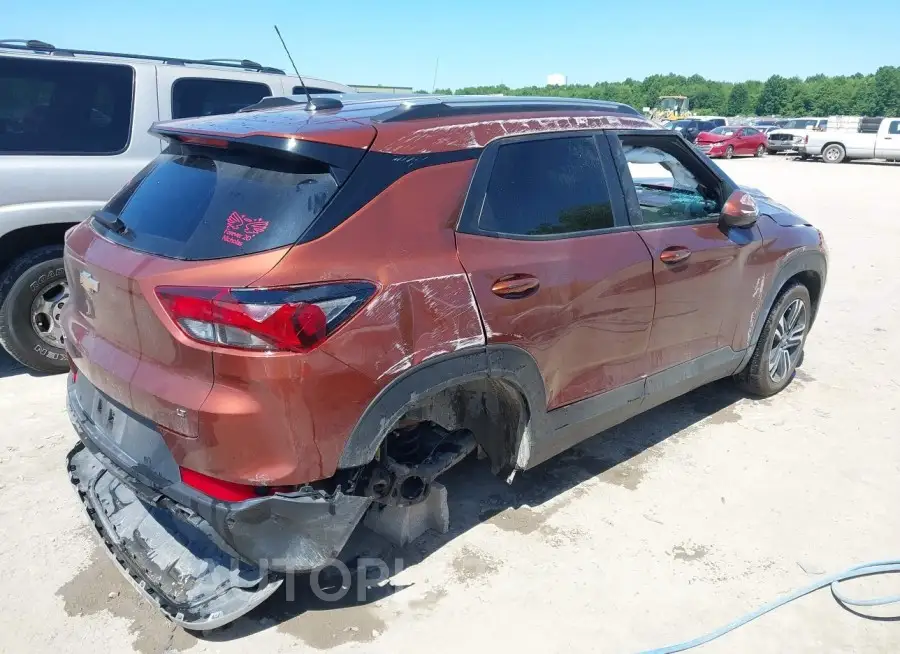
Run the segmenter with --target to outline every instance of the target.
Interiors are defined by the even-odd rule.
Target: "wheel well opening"
[[[405,413],[397,424],[406,425],[418,422],[431,421],[450,431],[466,428],[472,432],[479,446],[489,460],[494,474],[507,475],[515,465],[518,450],[528,422],[528,408],[522,394],[503,380],[484,378],[459,384],[422,399]]]
[[[9,232],[0,237],[0,272],[6,269],[15,259],[29,251],[39,247],[50,245],[61,245],[64,240],[64,233],[77,223],[52,223],[48,224],[23,227]]]
[[[819,305],[819,300],[821,296],[822,286],[822,279],[816,271],[806,270],[798,273],[789,279],[785,286],[794,282],[798,282],[804,285],[807,289],[810,295],[810,299],[812,304],[812,309],[813,319],[815,318]]]

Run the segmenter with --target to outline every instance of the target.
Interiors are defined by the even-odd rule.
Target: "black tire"
[[[54,374],[69,371],[68,358],[63,348],[53,347],[40,338],[32,324],[31,308],[33,303],[47,283],[57,279],[65,282],[65,274],[62,257],[63,249],[62,245],[41,247],[28,252],[14,261],[0,277],[0,344],[9,354],[23,365],[38,372]]]
[[[754,156],[758,158],[763,156],[766,152],[766,150],[765,146],[761,145],[759,145],[755,151]]]
[[[730,145],[726,148],[724,155],[725,160],[726,159],[732,159],[734,154],[734,147]]]
[[[846,158],[846,152],[843,146],[837,143],[833,143],[826,146],[822,151],[821,155],[824,162],[833,164],[840,163]]]
[[[770,155],[775,155],[777,154],[777,150],[771,149],[767,149],[767,153]]]
[[[776,394],[785,388],[793,378],[797,367],[803,358],[803,351],[812,316],[812,307],[808,289],[800,283],[795,283],[784,289],[772,308],[764,324],[752,357],[747,366],[734,377],[741,388],[752,395],[766,397]],[[784,375],[776,380],[769,372],[769,362],[779,323],[785,312],[796,300],[800,300],[804,307],[805,326],[799,346],[790,356],[790,362]]]

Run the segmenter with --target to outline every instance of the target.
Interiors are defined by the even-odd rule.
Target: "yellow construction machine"
[[[668,121],[691,116],[689,100],[686,96],[660,96],[656,106],[651,111],[651,118],[660,121]]]

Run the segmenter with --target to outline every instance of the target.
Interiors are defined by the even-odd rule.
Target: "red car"
[[[730,159],[735,155],[752,155],[760,158],[766,153],[768,140],[765,133],[755,128],[746,126],[725,126],[716,128],[709,132],[702,132],[696,138],[695,145],[711,158],[722,157]]]

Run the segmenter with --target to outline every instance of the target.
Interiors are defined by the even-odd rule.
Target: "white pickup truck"
[[[831,132],[811,132],[806,135],[798,148],[801,157],[821,157],[825,163],[838,163],[855,159],[879,159],[891,161],[900,161],[900,118],[884,118],[879,127],[877,133]]]

